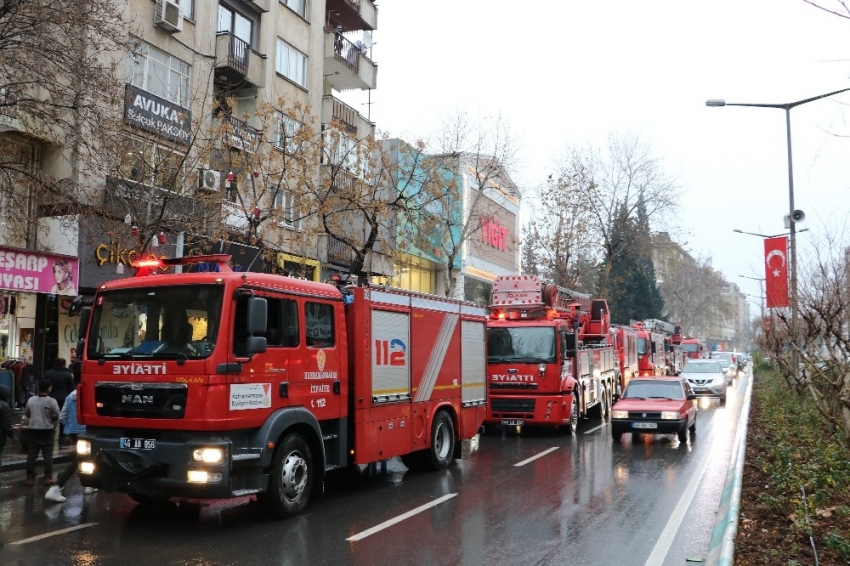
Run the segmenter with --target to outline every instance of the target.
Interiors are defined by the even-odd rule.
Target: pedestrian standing
[[[72,372],[66,366],[66,359],[59,357],[54,360],[53,367],[44,374],[44,378],[49,380],[52,386],[51,395],[57,402],[57,407],[63,407],[67,396],[75,390],[76,386]],[[67,438],[60,428],[59,435],[60,444],[64,444]]]
[[[26,466],[26,484],[29,488],[34,485],[36,474],[36,461],[40,451],[44,461],[44,484],[48,486],[53,485],[53,450],[55,426],[59,419],[60,410],[56,400],[50,396],[51,388],[51,382],[45,378],[39,381],[38,395],[29,399],[26,406],[24,416],[26,420],[28,448],[28,454]]]
[[[60,414],[59,420],[63,427],[64,433],[70,437],[75,447],[77,435],[85,432],[86,427],[78,422],[77,415],[77,392],[75,389],[66,399]],[[62,502],[66,501],[66,497],[62,495],[62,490],[67,482],[77,470],[78,463],[76,452],[72,456],[72,462],[68,467],[59,474],[56,484],[51,486],[45,494],[45,499],[56,502]],[[87,486],[84,490],[85,495],[92,493],[97,490]]]
[[[11,393],[9,387],[5,385],[0,385],[0,465],[2,462],[2,455],[7,437],[14,438],[14,431],[12,425],[12,416],[11,407],[9,403]]]

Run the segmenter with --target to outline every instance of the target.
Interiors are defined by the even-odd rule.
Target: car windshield
[[[722,372],[718,362],[714,361],[715,362],[686,363],[683,373],[717,373]]]
[[[686,397],[681,383],[677,381],[663,380],[632,380],[627,387],[623,397],[624,399],[645,398],[662,398],[680,400],[684,400]]]
[[[727,360],[722,358],[717,360],[721,367],[726,368],[730,367],[731,363]]]
[[[221,313],[223,294],[223,287],[219,285],[193,285],[187,286],[152,287],[107,291],[98,294],[93,310],[90,334],[87,338],[87,354],[90,359],[137,359],[154,360],[207,358],[211,353],[215,344]]]
[[[551,363],[555,361],[556,348],[555,327],[520,326],[522,327],[504,327],[488,329],[488,362],[494,363],[507,362],[526,362],[533,363],[538,362]]]

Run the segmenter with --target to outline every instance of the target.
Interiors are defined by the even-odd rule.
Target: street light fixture
[[[798,354],[797,349],[799,345],[797,334],[798,303],[797,282],[796,234],[793,178],[790,109],[804,104],[845,92],[850,91],[850,87],[813,97],[783,104],[749,103],[728,103],[723,99],[710,99],[706,101],[706,106],[711,107],[737,106],[771,108],[785,110],[786,120],[787,157],[788,166],[789,204],[788,226],[790,231],[791,279],[791,333],[794,344],[792,351],[792,361],[793,377],[795,382],[799,382]]]
[[[782,233],[774,235],[765,235],[765,234],[749,232],[738,229],[733,229],[733,232],[765,238],[772,238],[782,236],[786,233]],[[796,231],[800,233],[810,230],[808,228],[804,228]]]

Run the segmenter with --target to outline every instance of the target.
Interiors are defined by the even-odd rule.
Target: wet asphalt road
[[[43,501],[44,487],[24,488],[22,472],[4,474],[0,481],[0,564],[97,566],[104,565],[315,565],[441,564],[474,565],[554,564],[585,565],[684,565],[707,554],[748,377],[740,377],[730,391],[726,407],[714,400],[700,399],[696,437],[682,446],[674,435],[646,436],[636,440],[626,433],[620,442],[612,442],[609,427],[596,421],[583,422],[576,437],[531,431],[508,431],[482,436],[466,458],[442,473],[411,473],[398,460],[389,461],[386,473],[335,473],[328,482],[325,498],[312,501],[304,515],[285,521],[268,521],[251,499],[173,502],[163,507],[141,507],[122,494],[84,494],[75,478],[66,488],[68,501],[61,505]]]

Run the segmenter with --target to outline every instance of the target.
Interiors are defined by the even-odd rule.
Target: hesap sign
[[[188,145],[190,141],[191,117],[191,111],[131,85],[127,83],[125,94],[125,117],[128,122],[144,129],[160,134],[168,139],[181,142]]]
[[[78,262],[77,258],[62,256],[57,256],[24,250],[15,250],[0,247],[0,289],[7,290],[75,295],[75,283],[78,279]]]

